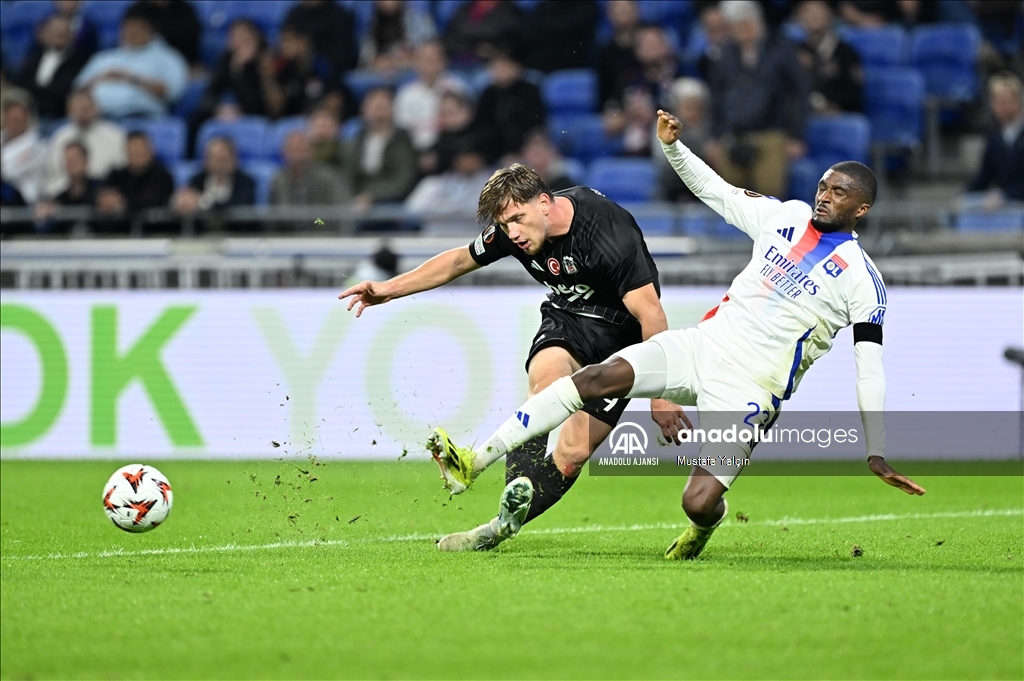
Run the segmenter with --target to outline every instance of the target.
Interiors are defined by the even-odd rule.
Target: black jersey
[[[553,194],[572,200],[574,215],[568,232],[564,235],[547,239],[539,253],[531,256],[513,243],[506,233],[495,225],[488,226],[469,246],[470,254],[479,265],[484,266],[510,255],[516,258],[535,279],[550,289],[549,300],[557,308],[580,314],[599,317],[616,324],[635,322],[621,300],[627,292],[652,283],[660,296],[657,268],[649,252],[641,231],[630,213],[595,190],[585,187],[574,187]]]

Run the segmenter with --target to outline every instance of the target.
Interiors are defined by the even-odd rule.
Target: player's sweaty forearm
[[[386,295],[392,298],[401,297],[432,289],[447,283],[479,267],[471,257],[467,248],[463,246],[440,253],[409,272],[397,276],[383,283]]]

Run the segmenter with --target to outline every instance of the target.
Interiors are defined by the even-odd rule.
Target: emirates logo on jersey
[[[547,260],[547,265],[548,269],[553,275],[558,276],[561,271],[561,266],[558,260],[552,257]]]
[[[570,275],[575,275],[578,271],[577,267],[573,258],[570,254],[563,257],[563,264],[566,272]]]

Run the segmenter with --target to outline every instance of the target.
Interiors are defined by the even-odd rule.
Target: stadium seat
[[[169,165],[184,158],[186,154],[187,126],[182,119],[173,117],[165,118],[139,119],[127,119],[120,121],[127,132],[138,131],[144,132],[150,139],[156,154],[165,164]]]
[[[173,163],[168,166],[174,180],[176,189],[185,186],[191,179],[194,176],[202,170],[202,162],[193,160],[180,160]]]
[[[254,179],[256,186],[256,205],[268,205],[270,201],[270,189],[273,178],[281,168],[276,162],[264,160],[250,160],[242,163],[241,170]]]
[[[795,160],[789,166],[789,182],[787,190],[787,198],[811,203],[817,189],[817,184],[824,171],[821,163],[810,157]],[[829,167],[825,164],[824,168]]]
[[[84,6],[84,15],[96,26],[99,49],[107,49],[116,47],[118,43],[121,19],[130,6],[134,3],[130,0],[93,0]]]
[[[172,108],[172,115],[188,120],[194,114],[199,107],[204,93],[209,82],[209,77],[202,77],[191,79],[188,83],[185,90],[182,95],[174,104]]]
[[[549,116],[548,129],[551,138],[563,153],[585,163],[599,157],[615,155],[622,152],[622,140],[618,137],[609,137],[605,135],[603,123],[600,114],[568,114],[570,115]]]
[[[647,201],[652,199],[657,185],[657,171],[652,160],[643,158],[602,158],[594,161],[589,170],[587,185],[601,192],[614,201]]]
[[[865,116],[858,114],[843,114],[843,115],[824,117],[811,117],[808,122],[805,140],[810,154],[815,161],[826,168],[840,161],[854,160],[868,165],[870,156],[871,124]]]
[[[42,0],[34,2],[23,1],[5,4],[2,9],[2,22],[0,30],[5,41],[10,34],[19,33],[25,33],[32,35],[36,27],[47,17],[54,12],[54,4],[48,0]]]
[[[961,231],[1019,231],[1024,230],[1024,208],[1019,206],[1015,208],[991,211],[963,211],[956,215],[954,221],[954,227]]]
[[[17,69],[26,58],[34,43],[34,37],[33,33],[28,31],[22,32],[17,32],[5,33],[0,41],[0,50],[3,56],[3,61],[5,65],[11,65],[12,70]]]
[[[542,90],[543,99],[549,113],[557,113],[572,112],[587,113],[594,112],[597,107],[597,83],[596,74],[591,69],[568,69],[554,72],[547,76],[543,83]]]
[[[871,29],[846,27],[840,30],[840,37],[856,50],[865,68],[902,66],[906,65],[909,53],[907,33],[901,26],[887,26],[879,28]]]
[[[267,126],[266,119],[261,117],[247,116],[231,122],[211,120],[206,122],[199,128],[194,153],[197,158],[201,158],[206,143],[211,137],[220,136],[227,137],[235,143],[239,157],[243,160],[259,159],[262,152],[263,141]]]
[[[623,202],[621,206],[631,213],[645,236],[671,236],[677,233],[677,211],[672,204],[661,202],[641,202],[637,203]]]
[[[748,238],[746,234],[737,228],[727,223],[721,216],[709,209],[701,206],[684,210],[680,223],[682,233],[688,236],[716,238]]]
[[[363,125],[362,119],[358,117],[353,117],[342,124],[339,133],[339,137],[343,140],[349,140],[355,138],[362,131]]]
[[[924,79],[916,69],[895,67],[865,69],[864,97],[867,115],[870,121],[872,143],[900,147],[915,147],[921,143],[923,129],[924,93]]]
[[[684,29],[688,27],[694,16],[694,3],[687,0],[639,0],[638,7],[641,21],[659,25],[665,28]]]
[[[437,0],[434,4],[434,17],[436,21],[438,30],[443,32],[461,5],[465,4],[466,0]]]
[[[264,137],[261,158],[277,162],[281,162],[281,149],[287,135],[294,130],[305,130],[308,124],[304,116],[295,116],[281,119],[268,125]]]
[[[366,93],[372,89],[379,86],[391,87],[395,85],[395,79],[370,70],[358,69],[345,74],[344,78],[344,82],[357,102],[361,102]]]
[[[974,99],[978,91],[977,59],[981,43],[981,34],[977,27],[971,24],[942,24],[915,28],[911,38],[911,62],[924,76],[925,90],[930,95],[944,101],[967,102]]]
[[[586,167],[583,163],[576,159],[570,158],[563,158],[562,163],[563,171],[565,175],[569,180],[578,185],[584,183],[587,176]]]

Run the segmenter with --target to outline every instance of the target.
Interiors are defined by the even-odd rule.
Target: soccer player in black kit
[[[489,226],[469,245],[438,254],[414,270],[384,282],[362,282],[339,294],[359,316],[367,307],[437,287],[507,256],[514,256],[535,279],[549,288],[550,294],[541,307],[542,320],[526,360],[530,396],[586,365],[602,362],[613,353],[668,329],[667,320],[659,298],[658,272],[640,230],[630,213],[593,189],[581,186],[553,193],[534,170],[518,163],[495,172],[481,191],[477,218]],[[547,436],[534,439],[506,456],[506,487],[501,497],[498,517],[470,531],[447,535],[437,544],[441,550],[487,550],[516,535],[522,525],[551,507],[572,485],[586,461],[615,425],[629,400],[595,400]],[[454,494],[462,493],[491,461],[478,461],[452,456],[453,448],[445,431],[437,428],[428,445],[440,467],[446,487]],[[675,439],[679,430],[691,427],[680,407],[666,400],[651,400],[652,417],[668,438]]]

